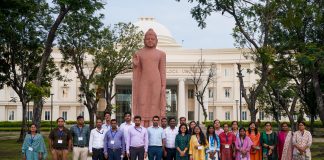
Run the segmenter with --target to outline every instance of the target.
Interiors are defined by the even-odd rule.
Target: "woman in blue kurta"
[[[47,152],[43,137],[42,135],[36,132],[37,130],[36,125],[34,124],[31,125],[30,134],[25,135],[25,139],[22,148],[22,153],[23,159],[30,160],[42,160],[46,159],[47,155]]]

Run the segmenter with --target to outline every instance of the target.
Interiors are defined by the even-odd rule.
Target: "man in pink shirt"
[[[130,160],[136,160],[138,157],[138,160],[142,160],[147,157],[148,145],[148,134],[146,128],[142,127],[141,124],[141,117],[139,116],[135,116],[134,118],[135,126],[128,129],[128,132],[126,140],[126,151],[128,156]]]

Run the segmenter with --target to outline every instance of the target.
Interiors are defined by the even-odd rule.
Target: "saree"
[[[250,138],[253,143],[253,145],[251,146],[250,155],[250,159],[253,160],[260,160],[262,159],[262,155],[261,150],[262,149],[256,150],[252,148],[253,146],[257,146],[261,148],[260,145],[260,135],[259,131],[257,134],[254,134],[253,131],[250,135],[249,132],[246,132],[246,135]]]
[[[296,145],[300,147],[306,147],[308,148],[304,151],[306,152],[305,154],[301,154],[296,147],[294,147],[293,152],[293,159],[296,160],[311,160],[311,153],[310,148],[312,144],[312,136],[310,132],[305,130],[303,135],[302,132],[298,131],[295,132],[293,136],[293,142],[292,140],[293,145]]]
[[[278,134],[278,154],[279,160],[292,160],[292,135],[293,135],[291,131],[290,131],[286,134],[285,132],[281,131]]]
[[[253,146],[253,143],[249,137],[247,136],[246,136],[243,141],[241,138],[236,138],[235,145],[236,151],[236,155],[235,159],[238,160],[250,160],[250,152],[249,154],[252,144]],[[247,152],[246,156],[243,155],[242,152],[243,151]]]
[[[278,159],[277,148],[277,134],[274,132],[267,134],[266,132],[262,132],[261,135],[260,141],[262,148],[262,159],[265,160],[276,160]],[[274,146],[274,147],[270,155],[270,149],[263,146],[265,144],[269,146]]]
[[[230,132],[227,133],[227,134],[224,132],[219,135],[221,145],[220,152],[221,153],[220,158],[222,160],[232,160],[233,158],[234,147],[233,144],[235,144],[236,138],[234,134]]]
[[[47,152],[43,137],[42,135],[37,133],[33,138],[31,134],[27,134],[25,137],[24,142],[22,146],[22,154],[26,156],[26,160],[39,160],[39,153],[43,154],[42,155],[42,160],[45,160],[47,156]]]

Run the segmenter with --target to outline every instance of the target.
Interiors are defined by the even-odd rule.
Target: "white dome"
[[[140,31],[142,31],[145,33],[148,29],[152,28],[156,33],[158,38],[158,44],[156,45],[163,47],[163,46],[174,47],[178,47],[180,46],[175,40],[172,36],[169,30],[163,25],[157,22],[154,18],[150,17],[142,17],[138,19],[140,20],[136,22],[135,21],[134,25],[139,27]]]

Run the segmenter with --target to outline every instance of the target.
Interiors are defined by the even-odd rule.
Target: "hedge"
[[[3,127],[21,127],[21,123],[22,125],[21,121],[1,121],[0,124],[1,129]],[[42,121],[41,124],[42,128],[45,127],[50,127],[50,121]],[[76,124],[76,121],[66,121],[65,124],[69,125],[74,124]],[[56,121],[53,121],[53,126],[55,127],[56,125]],[[89,124],[89,121],[85,121],[86,124]],[[31,121],[29,121],[29,124],[31,124]]]
[[[323,125],[321,121],[315,121],[313,125],[314,128],[323,128]],[[203,122],[203,123],[206,127],[210,125],[213,125],[213,121],[205,121],[207,122]],[[242,121],[243,128],[244,127],[248,128],[246,127],[248,127],[250,122],[248,121]],[[230,127],[232,122],[233,121],[221,121],[221,125],[222,127],[225,123],[229,124]],[[273,127],[278,127],[278,124],[275,122],[271,122],[271,123]],[[307,127],[310,127],[310,121],[307,121],[305,122]],[[261,127],[264,127],[264,123],[266,122],[261,122]],[[290,122],[286,122],[289,124],[290,126]],[[240,126],[240,122],[238,122],[239,124]]]

